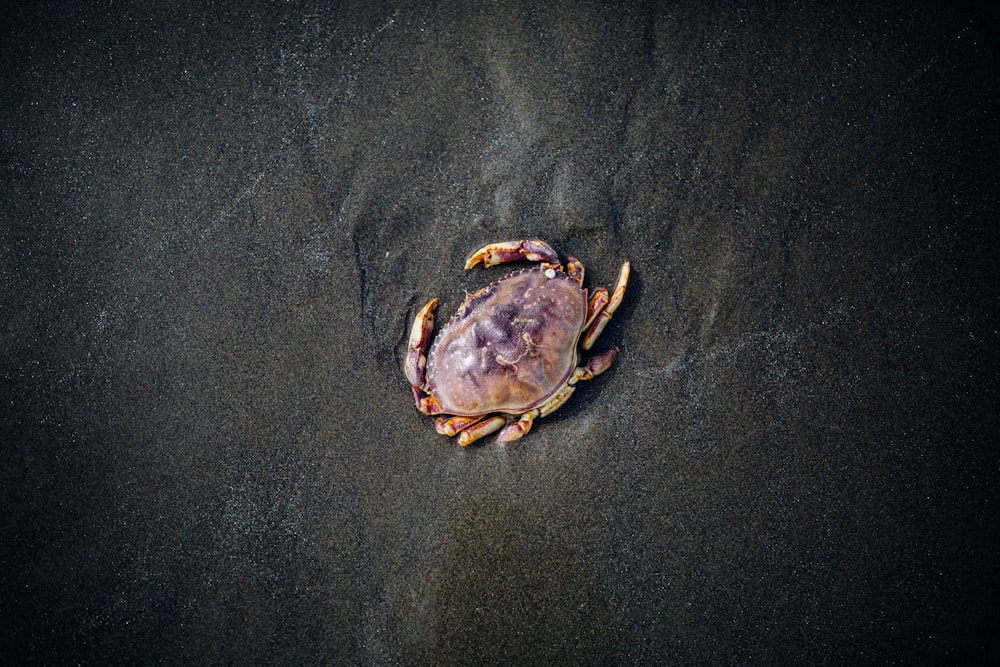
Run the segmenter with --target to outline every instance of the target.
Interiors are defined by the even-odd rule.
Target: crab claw
[[[486,268],[500,264],[524,260],[532,262],[541,263],[555,267],[561,267],[557,253],[549,245],[537,239],[487,244],[471,254],[466,261],[465,269],[470,269],[481,263]]]
[[[404,372],[411,385],[417,390],[424,385],[426,362],[426,352],[434,326],[434,310],[438,303],[438,298],[433,298],[419,311],[413,322],[408,343],[408,349],[404,364]]]

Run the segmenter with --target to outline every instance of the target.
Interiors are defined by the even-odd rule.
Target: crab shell
[[[619,349],[615,348],[598,353],[580,363],[579,349],[589,350],[623,299],[630,271],[628,261],[623,264],[613,293],[600,286],[589,296],[583,285],[584,268],[575,258],[569,258],[565,270],[553,248],[536,239],[489,244],[472,253],[466,263],[465,269],[525,260],[538,263],[540,267],[516,272],[467,297],[435,342],[431,343],[437,299],[431,299],[416,316],[412,325],[404,367],[418,410],[426,415],[440,415],[434,426],[439,433],[450,436],[459,434],[459,444],[466,445],[499,429],[498,442],[512,441],[528,433],[534,419],[551,414],[568,400],[580,380],[588,380],[610,368]]]
[[[587,316],[587,292],[565,273],[551,269],[535,268],[516,272],[469,296],[457,312],[439,333],[428,355],[424,392],[435,397],[441,406],[432,413],[471,416],[493,413],[521,414],[541,404],[563,386],[576,368],[579,357],[577,345]]]

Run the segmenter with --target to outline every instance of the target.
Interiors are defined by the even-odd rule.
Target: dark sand
[[[367,664],[412,663],[799,664],[976,662],[998,657],[998,336],[997,22],[971,10],[799,7],[773,12],[728,7],[506,3],[481,9],[437,9],[426,3],[204,8],[197,2],[140,7],[4,4],[0,34],[0,346],[2,643],[21,660],[58,664]],[[465,255],[485,242],[537,236],[586,263],[589,285],[610,285],[625,258],[635,271],[624,305],[597,347],[621,346],[619,362],[519,442],[462,449],[415,412],[400,366],[410,319],[427,298],[439,296],[442,316],[504,270],[462,272]]]

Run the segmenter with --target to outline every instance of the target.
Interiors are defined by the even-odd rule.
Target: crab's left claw
[[[426,358],[426,351],[430,341],[434,323],[434,311],[438,303],[438,298],[433,298],[420,310],[414,320],[409,338],[407,354],[404,363],[404,371],[408,380],[413,387],[415,392],[423,387],[425,380]]]

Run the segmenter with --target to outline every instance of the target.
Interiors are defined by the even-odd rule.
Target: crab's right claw
[[[557,253],[549,245],[537,239],[487,244],[470,255],[465,264],[465,269],[470,269],[481,263],[486,268],[505,263],[520,261],[527,261],[539,263],[556,268],[561,268]]]
[[[434,298],[429,301],[418,313],[414,320],[408,342],[408,348],[404,364],[404,372],[415,393],[425,384],[426,352],[430,341],[434,323],[434,310],[438,303],[438,299]]]

